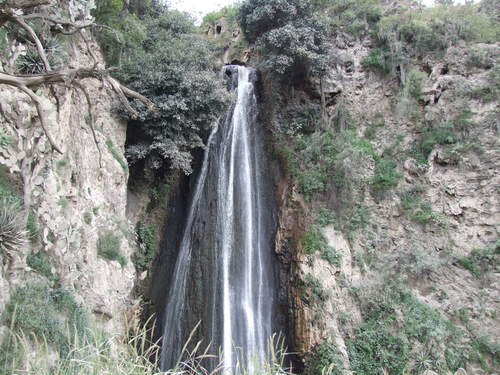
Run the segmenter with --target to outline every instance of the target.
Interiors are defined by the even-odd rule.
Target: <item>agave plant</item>
[[[17,249],[22,246],[27,242],[26,237],[27,239],[25,216],[22,209],[18,203],[10,199],[2,198],[0,201],[0,255],[11,255]]]

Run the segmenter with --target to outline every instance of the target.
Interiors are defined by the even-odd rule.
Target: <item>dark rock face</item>
[[[264,151],[262,130],[256,124],[257,109],[254,91],[255,71],[239,66],[226,66],[224,72],[229,88],[238,92],[238,99],[218,128],[212,132],[207,150],[195,183],[190,185],[189,206],[177,203],[177,212],[182,225],[172,223],[162,256],[164,268],[158,274],[164,275],[155,279],[169,284],[153,286],[157,300],[162,296],[160,290],[164,287],[165,313],[161,320],[163,336],[162,369],[171,368],[179,358],[180,352],[193,328],[200,323],[193,340],[194,346],[201,338],[206,345],[211,344],[211,352],[216,354],[220,347],[223,351],[224,366],[234,368],[238,362],[241,370],[253,370],[256,362],[265,358],[269,337],[282,328],[277,307],[278,262],[274,252],[275,221],[276,205],[274,198],[273,178],[269,175],[267,167],[269,163]],[[213,368],[217,361],[208,365]]]

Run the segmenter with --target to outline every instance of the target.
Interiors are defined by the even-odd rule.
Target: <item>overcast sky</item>
[[[175,8],[183,11],[187,11],[197,17],[196,18],[200,19],[206,14],[212,11],[217,10],[223,7],[223,6],[231,4],[235,2],[234,0],[171,0],[167,2]],[[423,0],[424,4],[428,5],[432,5],[434,2],[434,0]],[[456,2],[464,2],[462,0]]]

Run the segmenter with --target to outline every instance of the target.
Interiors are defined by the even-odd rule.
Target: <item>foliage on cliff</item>
[[[224,112],[227,96],[218,75],[218,67],[214,47],[205,39],[197,34],[193,19],[187,14],[152,3],[149,9],[143,9],[141,13],[133,13],[135,8],[111,7],[107,13],[100,7],[98,16],[119,32],[125,42],[119,45],[107,29],[100,36],[108,61],[120,64],[120,68],[116,73],[117,77],[138,92],[149,98],[155,105],[154,112],[140,104],[132,104],[138,115],[137,119],[130,118],[130,133],[127,156],[130,163],[141,163],[149,168],[158,169],[166,166],[184,171],[188,175],[191,171],[192,150],[203,146],[202,137],[213,123]],[[116,24],[116,20],[125,20],[131,18],[135,23]],[[137,23],[140,34],[129,28]]]
[[[240,5],[238,19],[247,40],[252,43],[256,43],[257,47],[265,54],[265,66],[275,72],[282,75],[304,76],[309,74],[320,75],[324,73],[326,66],[328,47],[326,40],[326,26],[314,16],[315,7],[312,1],[306,0],[289,0],[285,1],[275,0],[247,0]]]

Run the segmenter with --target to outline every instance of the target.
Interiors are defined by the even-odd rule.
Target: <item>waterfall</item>
[[[208,141],[200,171],[193,189],[164,312],[161,363],[162,371],[172,368],[182,356],[181,349],[194,326],[201,320],[200,331],[196,336],[212,348],[211,352],[217,354],[220,349],[225,373],[255,373],[266,358],[268,342],[273,332],[272,316],[275,308],[275,280],[272,250],[273,220],[273,208],[272,187],[269,174],[263,168],[266,162],[260,134],[256,126],[256,114],[257,110],[254,83],[256,75],[253,69],[240,66],[226,66],[222,72],[237,95],[237,100],[219,126],[213,128]],[[214,368],[217,362],[211,360],[207,366]]]

